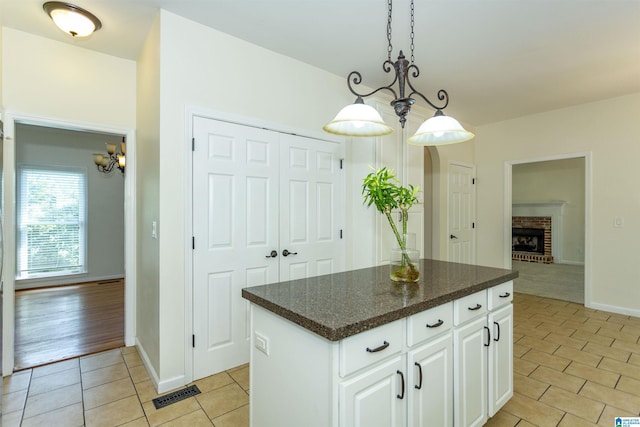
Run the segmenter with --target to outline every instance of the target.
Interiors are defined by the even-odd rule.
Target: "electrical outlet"
[[[157,239],[157,222],[155,221],[152,222],[152,227],[151,236],[153,239]]]
[[[261,334],[255,331],[254,336],[254,344],[256,348],[268,356],[269,356],[269,339]]]

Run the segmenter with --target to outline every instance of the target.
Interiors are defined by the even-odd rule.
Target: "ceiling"
[[[447,113],[473,126],[633,93],[640,92],[640,0],[415,0],[415,60],[421,72],[414,85],[433,101],[439,89],[446,88],[451,98]],[[123,58],[136,59],[155,16],[160,8],[341,76],[355,70],[361,71],[364,85],[376,87],[388,84],[390,77],[381,70],[387,55],[386,24],[387,5],[385,0],[73,0],[74,4],[89,10],[100,18],[104,27],[88,39],[75,40],[58,30],[42,10],[43,0],[0,0],[0,23],[5,26]],[[393,5],[393,60],[400,50],[409,51],[409,0],[396,0]]]

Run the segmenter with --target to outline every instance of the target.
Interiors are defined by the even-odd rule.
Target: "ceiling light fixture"
[[[409,74],[414,78],[418,77],[420,72],[418,66],[414,64],[414,0],[411,0],[410,43],[411,55],[408,61],[401,50],[396,62],[391,61],[392,46],[391,39],[392,25],[392,0],[388,0],[387,38],[388,42],[387,53],[387,60],[383,62],[383,70],[387,73],[395,70],[395,77],[389,85],[378,88],[368,93],[358,93],[352,85],[359,85],[362,81],[362,75],[357,71],[352,71],[347,78],[348,89],[357,97],[355,103],[343,108],[332,121],[326,124],[323,128],[326,132],[346,136],[366,137],[387,135],[394,130],[384,122],[378,112],[371,106],[364,104],[363,98],[373,95],[381,91],[388,91],[395,97],[391,103],[403,129],[411,107],[415,101],[414,96],[420,97],[430,106],[436,110],[435,115],[423,123],[415,134],[408,139],[408,143],[416,145],[443,145],[466,141],[474,137],[472,133],[465,130],[459,122],[452,117],[444,115],[443,111],[449,103],[449,95],[444,89],[440,89],[437,94],[439,104],[433,103],[413,86]],[[405,97],[406,85],[412,91]],[[398,82],[397,92],[393,87]]]
[[[102,25],[99,19],[94,15],[88,11],[69,3],[63,2],[51,1],[43,4],[43,8],[46,12],[60,29],[74,37],[85,37],[100,29]]]
[[[98,171],[109,175],[114,169],[115,165],[124,174],[126,162],[125,151],[126,146],[125,137],[123,137],[121,144],[121,153],[116,153],[117,143],[106,143],[107,153],[109,154],[94,153],[93,156],[94,163],[96,164]]]

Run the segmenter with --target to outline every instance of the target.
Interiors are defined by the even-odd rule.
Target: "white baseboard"
[[[586,307],[603,311],[619,314],[632,316],[636,317],[640,317],[640,310],[623,307],[613,306],[604,304],[594,303],[586,305]]]
[[[166,380],[161,381],[157,373],[153,367],[143,347],[136,337],[136,345],[139,354],[149,374],[157,392],[159,394],[178,388],[182,387],[187,384],[184,375],[177,376]]]
[[[554,263],[558,264],[575,265],[584,266],[584,261],[577,261],[565,260],[555,261],[554,259]]]
[[[89,282],[95,282],[123,279],[124,275],[96,276],[88,276],[83,274],[78,276],[70,276],[34,279],[18,280],[15,281],[15,290],[31,289],[47,287],[70,285]]]

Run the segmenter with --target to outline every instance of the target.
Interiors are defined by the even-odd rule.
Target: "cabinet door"
[[[487,412],[488,401],[487,392],[487,348],[488,338],[487,317],[483,316],[454,329],[454,421],[456,427],[481,426],[488,420]]]
[[[449,427],[453,425],[453,375],[452,334],[450,332],[409,353],[408,362],[408,388],[409,392],[408,409],[408,425],[412,427],[425,427],[436,426]]]
[[[489,363],[488,367],[489,383],[489,417],[493,416],[513,395],[513,306],[510,304],[499,310],[489,314],[489,326],[491,329],[491,344],[489,348]]]
[[[350,380],[340,383],[339,390],[340,399],[339,412],[341,427],[399,427],[405,425],[405,418],[407,393],[403,361],[404,357],[396,357]]]

